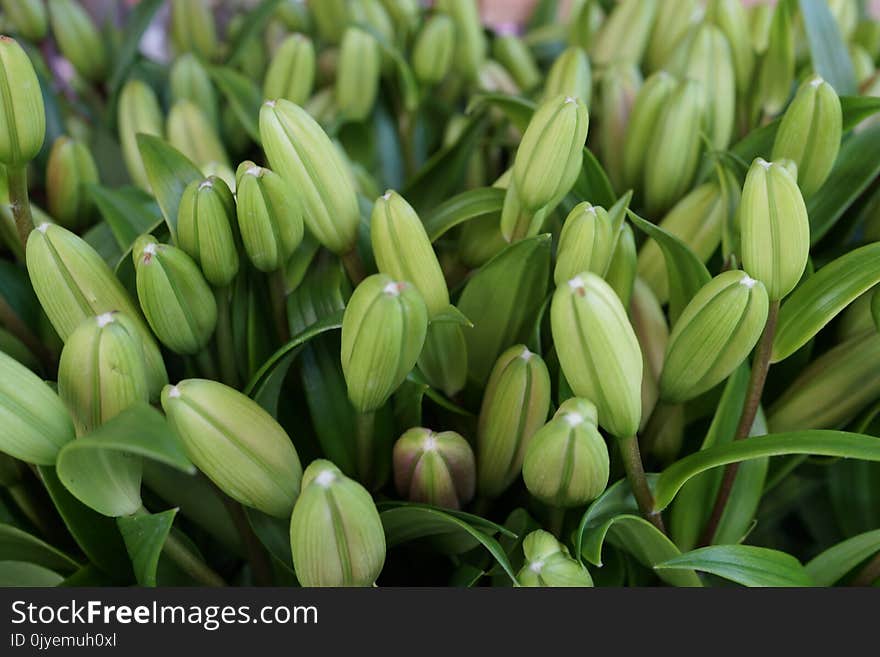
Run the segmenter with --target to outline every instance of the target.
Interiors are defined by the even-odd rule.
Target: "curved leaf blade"
[[[811,578],[802,564],[792,556],[786,553],[761,547],[742,545],[720,545],[698,549],[670,559],[655,566],[656,570],[661,571],[671,569],[691,569],[709,573],[749,587],[806,587],[814,585]]]
[[[172,236],[176,236],[177,217],[179,204],[184,191],[188,184],[203,177],[201,171],[183,154],[161,138],[145,134],[138,134],[137,139],[138,147],[149,182]]]
[[[827,549],[808,562],[805,567],[814,582],[819,586],[831,586],[861,563],[880,551],[880,528],[854,536]]]
[[[39,538],[8,524],[0,524],[0,561],[25,561],[64,574],[69,574],[79,569],[81,565],[72,558]]]
[[[117,524],[131,560],[136,579],[139,585],[147,587],[155,587],[157,583],[157,571],[162,550],[168,536],[177,513],[177,509],[170,509],[163,512],[152,514],[147,513],[117,518]]]
[[[491,187],[470,190],[457,195],[439,205],[427,214],[423,222],[429,238],[433,243],[447,232],[456,226],[473,219],[493,214],[498,214],[502,211],[504,199],[506,193],[503,189]]]
[[[210,68],[210,74],[215,83],[225,97],[236,117],[256,144],[261,144],[259,130],[259,113],[263,98],[261,91],[254,81],[234,69],[219,66]]]

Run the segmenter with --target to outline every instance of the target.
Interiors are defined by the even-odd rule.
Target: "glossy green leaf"
[[[161,211],[151,196],[139,188],[131,187],[112,189],[99,185],[86,185],[87,191],[95,203],[104,220],[110,228],[120,249],[124,252],[129,249],[138,236],[154,231],[162,221]]]
[[[831,586],[864,561],[880,551],[880,529],[863,533],[841,542],[827,549],[808,562],[805,567],[813,582],[819,586]]]
[[[288,520],[276,518],[262,513],[255,509],[248,507],[243,507],[249,524],[260,541],[273,557],[289,572],[293,573],[293,563],[290,542],[290,524]]]
[[[257,144],[261,143],[259,131],[259,113],[263,99],[261,91],[255,82],[243,74],[229,67],[211,67],[210,74],[215,83],[228,102],[236,117],[251,137]]]
[[[777,362],[783,360],[801,348],[852,302],[880,282],[880,241],[851,251],[827,264],[811,276],[790,295],[781,308],[770,362]]]
[[[254,39],[259,39],[266,24],[273,15],[282,0],[262,0],[259,4],[243,14],[244,18],[236,33],[235,37],[229,45],[229,53],[226,61],[230,66],[238,64],[245,56],[248,48]]]
[[[423,219],[425,229],[431,241],[434,242],[454,227],[470,220],[494,214],[500,216],[506,191],[500,188],[486,187],[467,191],[455,196],[432,209]]]
[[[473,323],[457,308],[453,305],[449,305],[443,310],[439,312],[431,318],[429,323],[450,323],[469,328],[473,327]]]
[[[60,573],[72,573],[81,566],[74,559],[37,537],[9,524],[0,524],[0,561],[26,561]]]
[[[526,129],[536,108],[535,103],[522,97],[499,93],[484,93],[473,96],[467,109],[467,113],[472,113],[488,107],[500,110],[515,127],[523,133]]]
[[[131,560],[136,579],[140,586],[153,587],[157,586],[157,570],[162,550],[168,536],[177,513],[177,509],[170,509],[163,512],[152,514],[147,513],[117,518],[117,522]]]
[[[359,27],[368,32],[376,39],[382,51],[383,55],[393,63],[397,78],[398,87],[404,108],[410,112],[416,111],[419,101],[419,91],[415,76],[407,60],[396,46],[388,41],[385,36],[368,23],[360,22]]]
[[[805,587],[813,585],[812,580],[802,564],[792,556],[783,552],[766,548],[744,545],[720,545],[698,549],[670,559],[654,567],[659,571],[674,569],[693,569],[712,574],[749,587]]]
[[[655,508],[660,511],[668,506],[685,483],[696,475],[716,467],[757,458],[794,454],[803,454],[880,461],[880,438],[868,435],[828,430],[807,430],[754,437],[694,453],[674,463],[661,473],[655,488]]]
[[[637,228],[656,241],[664,256],[669,284],[669,306],[670,324],[674,325],[683,310],[699,289],[712,279],[706,267],[687,245],[678,238],[656,225],[643,219],[630,210],[626,213]]]
[[[161,138],[145,134],[138,134],[137,141],[139,150],[149,182],[172,236],[176,236],[177,217],[179,204],[184,191],[188,184],[203,177],[199,169],[185,156]]]
[[[65,579],[59,574],[42,566],[31,563],[19,561],[0,561],[0,587],[56,587]]]
[[[846,44],[840,32],[838,24],[825,0],[799,0],[801,17],[803,21],[810,50],[814,70],[833,86],[839,95],[848,95],[858,93],[853,67]]]
[[[582,168],[575,182],[571,192],[579,201],[586,199],[595,205],[610,208],[616,201],[616,196],[607,174],[593,153],[588,149],[584,147]]]
[[[482,267],[468,282],[459,300],[458,307],[475,325],[464,333],[468,352],[468,369],[470,378],[477,382],[485,381],[495,361],[503,350],[519,342],[527,341],[532,318],[543,303],[547,290],[549,274],[551,241],[549,235],[540,235],[516,243],[508,247]]]
[[[108,86],[112,93],[119,89],[126,78],[128,72],[138,53],[142,36],[152,21],[155,14],[162,5],[164,0],[145,0],[136,4],[124,27],[119,42],[121,47],[114,53],[113,65],[108,81]]]

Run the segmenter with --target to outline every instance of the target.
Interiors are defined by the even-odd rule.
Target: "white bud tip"
[[[392,190],[388,190],[382,195],[382,199],[386,201],[390,200],[392,196],[393,192]]]
[[[40,232],[45,234],[47,231],[50,225],[48,222],[45,222],[41,224],[35,229]]]
[[[773,163],[769,162],[762,158],[758,158],[757,161],[758,164],[765,169],[767,169],[771,168],[772,164]]]
[[[578,102],[577,101],[577,99],[571,96],[567,96],[565,99],[564,103],[566,104],[570,104]]]
[[[528,348],[524,347],[520,357],[522,359],[525,361],[529,361],[532,357],[534,355]]]
[[[213,188],[213,182],[209,179],[207,179],[199,184],[198,189],[200,190]]]
[[[330,470],[324,470],[317,475],[314,480],[317,484],[323,488],[327,488],[333,483],[336,478],[335,474]]]
[[[824,83],[824,79],[820,76],[815,76],[810,82],[810,86],[814,88],[818,88],[820,86]]]
[[[437,442],[436,438],[432,435],[428,435],[425,439],[423,443],[423,451],[429,452],[437,450]]]
[[[177,386],[173,386],[169,389],[168,393],[168,397],[174,399],[179,398],[181,397],[181,393],[178,387]]]
[[[102,328],[114,322],[115,321],[113,313],[108,312],[97,316],[96,320],[98,327]]]
[[[569,287],[574,290],[579,289],[583,289],[585,286],[584,280],[580,276],[576,276],[568,281]]]
[[[757,280],[747,275],[744,275],[740,282],[740,284],[749,289],[753,288],[757,282]]]
[[[245,173],[248,175],[254,176],[256,177],[260,175],[262,170],[260,167],[255,166],[247,169]]]
[[[543,569],[544,563],[543,561],[537,561],[530,563],[529,568],[532,572],[536,573],[540,573]]]
[[[383,289],[384,293],[390,296],[399,296],[402,290],[405,288],[406,284],[402,282],[391,282],[386,285]]]
[[[577,413],[569,413],[564,416],[565,421],[572,427],[578,426],[584,422],[583,416]]]
[[[157,251],[157,243],[148,243],[143,249],[143,255],[155,255]]]
[[[270,108],[274,108],[276,104],[276,100],[266,100],[264,104],[265,106]]]

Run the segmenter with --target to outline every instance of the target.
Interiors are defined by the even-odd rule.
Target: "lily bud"
[[[755,54],[751,38],[751,32],[745,7],[739,0],[710,0],[707,18],[717,25],[727,38],[731,51],[735,73],[737,93],[741,94],[745,93],[753,82],[753,76],[755,65]]]
[[[75,437],[73,424],[64,404],[51,388],[30,370],[0,350],[0,451],[25,462],[40,465],[54,465],[59,450]]]
[[[243,394],[218,382],[199,379],[189,379],[163,389],[161,400],[162,407],[170,424],[178,435],[191,461],[217,486],[236,501],[275,517],[284,518],[289,516],[299,493],[302,470],[296,450],[283,428],[258,404]]]
[[[245,250],[254,266],[261,271],[270,272],[282,268],[302,241],[304,234],[302,208],[290,188],[278,174],[261,167],[251,167],[241,176],[237,193],[237,210],[238,224]]]
[[[788,100],[795,73],[795,51],[793,22],[787,1],[776,4],[770,26],[768,43],[766,53],[762,59],[757,78],[758,84],[756,100],[765,115],[772,116],[782,110]]]
[[[452,65],[455,51],[455,26],[453,20],[445,14],[438,14],[429,18],[418,35],[413,48],[413,70],[418,80],[425,84],[436,84],[442,81],[448,74]]]
[[[701,151],[700,127],[704,109],[702,86],[698,81],[685,80],[673,91],[660,115],[649,143],[645,164],[645,204],[651,213],[663,212],[680,199],[690,187],[696,173]]]
[[[200,181],[194,181],[187,186],[181,198],[178,211],[177,236],[178,245],[199,265],[207,281],[213,286],[224,287],[230,284],[239,271],[239,259],[233,226],[235,219],[235,199],[224,181],[216,177],[210,177]]]
[[[387,43],[393,43],[396,37],[392,20],[386,8],[380,0],[350,0],[349,9],[352,23],[366,26],[376,33]]]
[[[133,182],[147,191],[150,187],[137,143],[137,135],[141,133],[162,137],[163,131],[163,116],[156,96],[152,89],[141,80],[129,79],[120,91],[118,115],[119,136],[127,171]]]
[[[551,308],[551,329],[561,368],[574,394],[594,402],[599,410],[599,424],[616,437],[623,438],[635,435],[641,420],[641,386],[643,366],[639,344],[622,303],[612,288],[598,276],[589,272],[583,272],[558,286],[553,297]]]
[[[468,442],[460,435],[452,431],[434,432],[425,428],[414,428],[405,432],[394,445],[393,453],[395,485],[400,495],[414,502],[419,502],[458,510],[473,498],[476,480],[474,454]]]
[[[512,75],[501,64],[496,61],[488,58],[481,66],[478,73],[477,84],[477,89],[482,92],[489,93],[498,93],[510,95],[520,95],[522,92],[516,83]]]
[[[564,402],[551,420],[534,434],[525,455],[523,466],[523,478],[530,493],[546,504],[564,508],[581,506],[599,496],[606,488],[609,476],[609,456],[605,441],[597,429],[597,412],[595,406],[587,400],[573,398]]]
[[[132,320],[141,336],[146,361],[151,399],[155,399],[168,379],[162,356],[151,332],[143,321],[142,316],[124,288],[98,253],[83,240],[71,232],[57,225],[42,224],[30,234],[27,245],[27,267],[31,282],[42,307],[59,337],[65,342],[85,319],[117,310]]]
[[[645,53],[645,69],[649,72],[661,70],[666,66],[672,54],[681,43],[688,33],[696,16],[701,10],[697,0],[660,0],[656,16]]]
[[[331,44],[337,44],[341,39],[344,31],[349,22],[348,0],[323,0],[309,3],[308,8],[314,20],[315,26],[321,39]]]
[[[546,79],[544,91],[544,98],[552,98],[559,95],[576,97],[580,99],[587,108],[590,104],[592,87],[592,75],[589,60],[584,50],[576,46],[570,46],[559,55],[551,67]]]
[[[669,338],[669,328],[661,304],[648,285],[637,277],[633,289],[633,293],[629,306],[632,324],[641,349],[643,360],[643,376],[641,389],[642,411],[642,419],[640,431],[644,428],[654,409],[659,397],[659,382]]]
[[[176,247],[159,243],[150,235],[143,235],[136,241],[132,251],[135,265],[137,290],[141,307],[152,330],[163,344],[176,353],[193,355],[204,348],[213,333],[217,319],[217,310],[214,296],[196,264],[184,251]]]
[[[323,245],[337,255],[345,254],[354,247],[360,218],[359,208],[345,163],[322,128],[301,107],[282,99],[265,103],[260,111],[260,132],[264,149],[272,169],[297,191],[303,206],[303,217],[310,232]]]
[[[346,30],[342,40],[336,79],[336,100],[341,116],[349,121],[363,121],[370,115],[376,100],[381,74],[381,53],[378,42],[371,34],[361,29],[352,27]]]
[[[687,306],[673,328],[666,354],[665,363],[660,380],[660,395],[666,402],[684,402],[709,390],[724,380],[748,357],[761,335],[767,319],[769,304],[767,294],[763,284],[741,271],[727,271],[716,277],[700,289]]]
[[[73,417],[78,435],[83,435],[109,420],[136,402],[149,402],[149,394],[146,368],[141,337],[134,322],[120,313],[113,312],[86,319],[70,336],[61,353],[58,374],[58,392]]]
[[[511,34],[496,36],[493,45],[493,51],[494,57],[512,76],[519,88],[523,90],[529,90],[537,86],[541,80],[541,73],[529,48],[521,38]],[[561,89],[558,93],[567,93]],[[588,98],[583,101],[588,103]]]
[[[184,53],[176,59],[170,69],[169,79],[172,101],[188,100],[196,105],[215,128],[219,126],[217,97],[210,77],[205,67],[193,53]]]
[[[646,154],[651,140],[656,133],[658,122],[676,87],[675,77],[664,71],[659,71],[648,78],[636,95],[626,130],[619,134],[624,137],[622,170],[624,187],[633,188],[639,186],[644,171]],[[617,146],[618,150],[620,146],[619,140]]]
[[[399,280],[407,281],[413,284],[422,296],[431,317],[446,309],[450,302],[446,282],[435,253],[420,218],[406,200],[396,192],[389,190],[374,203],[371,219],[371,243],[379,271]]]
[[[603,72],[599,85],[599,104],[601,120],[598,127],[598,142],[604,166],[615,189],[620,190],[628,188],[624,177],[624,157],[626,152],[622,146],[627,144],[628,136],[632,128],[630,124],[633,109],[643,81],[639,69],[630,64],[612,65]],[[644,157],[644,151],[640,151],[638,159],[632,159],[638,163],[639,175]]]
[[[775,6],[769,3],[756,3],[747,8],[747,17],[749,24],[749,31],[751,35],[751,41],[756,55],[764,55],[767,50],[769,42],[771,25],[775,11]]]
[[[16,40],[9,37],[0,35],[0,94],[6,100],[0,104],[0,162],[8,166],[22,167],[35,157],[42,146],[45,135],[45,112],[39,83],[31,61]]]
[[[591,50],[591,57],[598,66],[606,66],[615,61],[636,64],[640,63],[650,35],[658,5],[657,0],[622,0],[613,9],[600,30]]]
[[[629,308],[637,273],[637,253],[634,234],[629,224],[624,223],[620,230],[616,246],[604,277],[606,281],[612,288],[620,299],[625,308]]]
[[[549,373],[543,360],[521,344],[507,349],[497,360],[490,375],[483,397],[478,423],[477,451],[478,485],[481,495],[493,498],[499,496],[519,475],[527,447],[535,432],[544,424],[549,410],[551,389]]]
[[[54,143],[49,156],[46,179],[46,192],[50,213],[61,225],[71,228],[82,227],[87,223],[94,206],[83,185],[98,183],[98,169],[86,145],[61,135]]]
[[[167,120],[167,129],[168,141],[208,175],[207,169],[219,167],[226,173],[227,182],[231,185],[231,170],[228,156],[216,130],[212,126],[209,120],[198,106],[190,100],[183,99],[175,102],[169,112]]]
[[[526,562],[516,577],[520,585],[526,587],[593,587],[593,581],[588,571],[581,563],[570,556],[567,548],[551,534],[543,530],[536,530],[524,538],[523,546]]]
[[[98,81],[104,76],[107,68],[107,56],[104,39],[88,13],[80,4],[71,0],[49,0],[48,4],[52,30],[61,53],[73,66],[82,77],[92,81]]]
[[[613,226],[607,212],[604,208],[592,206],[589,202],[581,202],[569,213],[563,225],[557,249],[557,258],[554,273],[554,280],[557,286],[572,278],[579,272],[588,271],[604,276],[610,262],[614,247]]]
[[[466,79],[475,80],[486,58],[487,45],[477,5],[473,0],[438,0],[436,7],[438,11],[450,16],[455,24],[455,43],[454,66],[457,72]]]
[[[427,309],[417,289],[411,283],[395,281],[385,274],[377,274],[367,278],[356,287],[343,315],[341,359],[349,397],[356,409],[361,412],[368,412],[379,408],[401,384],[415,365],[424,344],[428,319]]]
[[[211,10],[204,0],[172,0],[171,7],[170,29],[172,42],[178,53],[192,52],[206,60],[212,59],[218,51],[218,42],[214,18]]]
[[[795,177],[786,161],[770,163],[758,157],[753,163],[746,178],[739,210],[739,218],[743,267],[746,271],[765,285],[771,302],[781,299],[795,287],[804,272],[809,254],[810,242],[810,228],[806,207]]]
[[[14,29],[18,33],[28,40],[35,43],[45,38],[48,28],[48,21],[46,9],[43,0],[3,0],[0,4],[7,19]]]
[[[295,572],[300,584],[307,587],[331,586],[336,587],[368,587],[374,584],[384,565],[386,548],[384,531],[380,517],[372,498],[367,490],[357,482],[347,477],[331,462],[321,459],[311,462],[303,475],[301,494],[293,510],[290,526],[290,539]]]
[[[528,125],[516,155],[513,170],[513,182],[519,199],[525,209],[534,213],[554,200],[562,197],[572,187],[581,169],[584,145],[588,131],[589,119],[585,105],[578,98],[558,96],[545,101],[539,106]]]
[[[283,98],[298,105],[304,104],[310,97],[313,89],[316,67],[316,56],[314,46],[310,38],[302,34],[292,34],[283,41],[270,62],[263,86],[263,94],[265,98]]]
[[[589,52],[598,33],[605,21],[605,13],[600,2],[584,1],[571,4],[567,41],[571,45],[576,45]]]
[[[773,160],[790,159],[797,165],[797,182],[805,198],[812,196],[828,178],[840,148],[842,128],[842,113],[840,101],[834,89],[818,75],[800,85],[796,95],[783,117],[776,135],[772,153]]]

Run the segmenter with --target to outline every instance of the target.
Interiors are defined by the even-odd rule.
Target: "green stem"
[[[239,382],[235,354],[235,349],[232,331],[229,291],[229,287],[215,288],[215,295],[218,313],[216,336],[216,342],[222,379],[225,384],[237,388]]]
[[[873,585],[880,577],[880,552],[878,552],[866,565],[854,579],[851,584],[853,586],[859,586],[868,587]]]
[[[10,206],[22,246],[26,248],[27,241],[34,224],[29,202],[27,184],[27,167],[9,167],[7,171]]]
[[[769,370],[773,341],[775,335],[780,301],[771,302],[765,327],[755,352],[744,405],[734,437],[735,441],[747,438],[755,421]],[[702,546],[710,545],[713,541],[734,485],[740,463],[733,463],[726,466],[713,509],[699,543]]]
[[[342,263],[351,281],[355,286],[361,282],[366,276],[365,268],[356,247],[347,253],[341,256]]]
[[[199,376],[214,380],[218,380],[219,376],[215,357],[211,350],[210,345],[206,345],[199,353],[195,355],[194,359]]]
[[[373,440],[375,417],[375,412],[368,412],[366,413],[358,413],[356,417],[356,456],[357,472],[362,483],[369,488],[373,467]]]
[[[647,481],[642,462],[637,436],[632,436],[628,438],[618,440],[625,470],[634,496],[643,517],[650,522],[665,535],[666,530],[660,513],[654,510],[654,498]]]
[[[281,344],[287,343],[290,339],[290,334],[289,323],[287,313],[287,293],[286,282],[283,270],[278,270],[269,274],[270,292],[270,297],[277,336]]]

